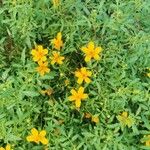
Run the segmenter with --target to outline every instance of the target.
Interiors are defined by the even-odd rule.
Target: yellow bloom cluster
[[[44,73],[49,73],[50,71],[50,69],[48,67],[47,54],[48,56],[48,49],[43,49],[43,46],[42,45],[38,45],[34,48],[36,49],[32,49],[31,53],[33,57],[33,61],[37,62],[39,66],[36,68],[37,72],[39,72],[40,75],[43,76],[46,74]],[[54,65],[56,63],[60,65],[62,64],[64,59],[66,58],[61,56],[60,57],[60,53],[55,51],[53,51],[52,54],[54,56],[50,57],[51,61],[51,64]],[[63,45],[62,36],[62,35],[60,31],[57,35],[58,36],[51,41],[53,42],[51,42],[56,50],[60,50]]]
[[[92,41],[88,43],[87,47],[82,47],[81,50],[82,51],[85,53],[85,61],[87,62],[91,61],[91,59],[99,60],[100,58],[99,53],[102,52],[102,48],[100,47],[95,47],[94,42],[93,43]],[[75,106],[78,108],[80,108],[81,104],[81,100],[83,100],[87,98],[88,98],[88,94],[85,94],[84,91],[84,87],[80,86],[82,87],[79,87],[78,91],[76,91],[73,89],[71,90],[71,94],[73,94],[69,97],[70,101],[75,101]],[[91,82],[91,81],[90,77],[92,76],[92,72],[87,69],[86,67],[82,67],[82,68],[76,70],[75,73],[75,77],[79,78],[77,79],[77,83],[81,85],[83,82],[87,83],[87,84]],[[93,121],[97,122],[97,118],[94,118],[93,116]]]

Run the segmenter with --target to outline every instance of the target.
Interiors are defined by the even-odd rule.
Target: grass
[[[149,140],[147,137],[150,133],[150,79],[148,76],[150,65],[150,4],[149,0],[83,0],[64,0],[59,3],[58,6],[54,6],[52,1],[48,0],[6,0],[8,1],[1,0],[0,5],[0,102],[0,146],[4,147],[9,143],[14,150],[58,150],[60,149],[67,150],[133,150],[150,149],[150,147],[145,145],[145,142]],[[44,48],[48,48],[48,57],[53,53],[54,48],[50,41],[55,38],[58,32],[62,32],[62,38],[64,45],[60,52],[65,58],[63,65],[50,65],[50,59],[48,58],[49,63],[50,72],[41,77],[36,70],[37,63],[32,60],[31,50],[38,44],[42,44]],[[78,89],[77,79],[74,75],[76,69],[85,66],[92,72],[91,83],[82,85],[89,97],[87,100],[81,102],[81,108],[77,109],[74,103],[69,101],[69,98],[71,89]],[[97,45],[103,48],[100,61],[93,60],[87,64],[84,60],[85,55],[81,50],[81,46],[86,46],[89,41],[93,41]],[[37,144],[33,142],[28,142],[25,138],[29,135],[32,128],[40,130],[46,130],[46,137],[49,142],[47,145]],[[130,121],[131,126],[126,125],[124,121],[119,121],[117,116],[121,116],[122,112],[127,112],[132,121]],[[97,117],[99,121],[95,122],[90,119],[85,117],[85,113],[89,113],[93,116]],[[41,90],[50,89],[51,93],[47,95],[41,94]],[[67,79],[70,84],[64,84]]]

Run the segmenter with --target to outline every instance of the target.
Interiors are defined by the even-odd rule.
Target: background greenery
[[[38,150],[43,150],[43,146],[26,142],[26,138],[31,128],[46,129],[49,142],[48,149],[55,150],[63,149],[66,150],[77,150],[81,149],[88,150],[133,150],[148,149],[141,140],[143,136],[150,133],[150,79],[146,76],[147,68],[150,68],[150,0],[62,0],[58,7],[53,7],[53,3],[49,0],[1,0],[0,3],[0,146],[8,142],[17,150],[23,150],[27,149]],[[102,59],[91,66],[93,74],[93,81],[89,86],[87,90],[91,98],[85,103],[83,103],[80,111],[75,110],[72,103],[69,102],[67,98],[75,82],[73,74],[76,68],[84,64],[82,53],[79,49],[91,40],[92,40],[103,47]],[[63,39],[65,43],[62,53],[66,56],[66,62],[59,68],[53,68],[50,74],[43,77],[38,76],[34,69],[36,65],[32,60],[30,53],[35,44],[41,44],[51,50],[50,40],[54,38],[59,31],[62,31]],[[136,121],[133,127],[122,129],[116,117],[121,111],[128,111]],[[96,125],[88,120],[83,119],[83,112],[88,112],[99,115],[100,122]],[[50,96],[44,96],[39,93],[43,88],[52,88],[54,93]],[[70,84],[64,87],[64,80],[70,79]]]

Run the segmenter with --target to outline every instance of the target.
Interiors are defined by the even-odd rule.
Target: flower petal
[[[76,100],[75,103],[76,107],[79,108],[80,108],[81,104],[81,100]]]
[[[86,47],[81,47],[81,51],[84,51],[82,52],[87,53],[88,52],[88,48]]]
[[[83,94],[82,100],[83,98],[83,100],[88,98],[88,94]]]
[[[86,79],[85,77],[85,82],[88,83],[92,82],[91,81],[88,77]]]
[[[96,54],[95,56],[94,54],[94,59],[97,60],[101,59],[100,58],[98,54]]]
[[[10,148],[10,144],[7,144],[6,146],[6,150],[10,150],[11,146]]]
[[[72,95],[76,95],[77,94],[76,90],[73,89],[70,91]]]
[[[40,140],[41,143],[45,145],[48,144],[48,139],[47,139],[44,137],[43,136]]]
[[[41,130],[43,131],[40,131],[39,135],[42,137],[44,137],[46,135],[46,131],[45,130]]]
[[[81,75],[80,71],[75,71],[75,75],[76,77],[80,77]]]
[[[89,62],[91,60],[91,56],[86,56],[85,59],[86,62]]]
[[[79,94],[83,94],[84,92],[84,88],[81,86],[78,91]]]
[[[82,84],[83,80],[83,78],[78,78],[77,82],[78,84]]]
[[[26,138],[28,142],[30,142],[34,141],[34,136],[32,135],[28,136]]]
[[[32,49],[31,53],[32,55],[36,55],[37,51],[34,49]]]
[[[73,96],[69,96],[69,100],[72,101],[76,100],[75,99],[75,97]]]
[[[37,136],[38,134],[38,130],[34,128],[32,128],[31,131],[32,135]]]
[[[61,32],[60,31],[57,35],[57,39],[60,40],[61,40],[62,36]]]
[[[92,50],[93,48],[94,50],[94,42],[92,41],[88,43],[88,48]]]
[[[48,49],[44,49],[43,52],[45,55],[48,54]]]

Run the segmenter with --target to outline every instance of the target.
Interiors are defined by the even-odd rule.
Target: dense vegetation
[[[51,0],[1,0],[0,3],[0,146],[0,150],[71,150],[133,150],[150,149],[150,0]]]

